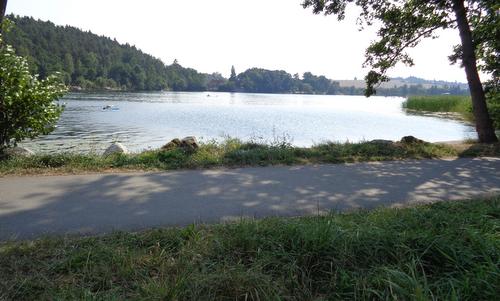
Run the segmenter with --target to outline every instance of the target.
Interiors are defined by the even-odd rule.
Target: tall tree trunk
[[[7,0],[0,0],[0,24],[2,24],[4,15],[5,15],[6,10]],[[0,27],[0,33],[1,31],[1,25]]]
[[[476,124],[476,129],[480,142],[487,143],[492,143],[498,141],[488,111],[486,103],[486,99],[483,87],[479,77],[476,61],[475,51],[472,41],[472,35],[468,21],[466,11],[464,5],[464,0],[453,0],[453,6],[460,35],[462,47],[462,61],[465,68],[466,75],[471,95],[473,112]]]
[[[2,32],[2,28],[4,17],[6,10],[7,0],[0,0],[0,35]],[[4,122],[6,118],[6,115],[4,111],[4,102],[3,93],[0,93],[0,125],[4,125]],[[6,129],[0,128],[0,154],[2,150],[2,149],[6,143],[5,135],[3,134]],[[3,81],[0,77],[0,87],[3,86]],[[3,47],[2,42],[0,39],[0,47]]]

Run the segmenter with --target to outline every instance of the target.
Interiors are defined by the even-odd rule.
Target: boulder
[[[175,138],[163,146],[162,145],[161,149],[166,150],[168,150],[176,148],[180,146],[182,141],[177,138]]]
[[[3,153],[9,156],[14,156],[27,157],[35,155],[35,153],[29,149],[24,147],[12,147],[10,148],[6,148]]]
[[[192,136],[188,136],[190,137],[186,137],[181,140],[176,138],[172,140],[160,148],[163,150],[169,150],[179,148],[187,152],[192,152],[196,151],[199,147],[199,145],[197,142],[196,138]]]
[[[120,143],[113,143],[112,145],[107,148],[103,154],[105,157],[115,154],[128,154],[129,152],[125,146],[124,146]]]
[[[199,146],[195,137],[191,136],[190,136],[182,139],[181,142],[180,147],[184,149],[186,151],[194,151],[198,149],[199,147]]]
[[[424,143],[426,141],[424,141],[413,136],[403,136],[400,142],[404,144]]]

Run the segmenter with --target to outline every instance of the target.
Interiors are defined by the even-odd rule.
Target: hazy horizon
[[[170,65],[176,58],[181,65],[206,73],[218,72],[227,77],[233,64],[239,73],[253,67],[275,70],[284,70],[292,74],[310,72],[336,80],[363,79],[367,70],[361,67],[364,60],[364,52],[370,41],[376,38],[374,27],[359,31],[356,22],[356,9],[349,9],[344,21],[340,22],[333,16],[314,15],[311,11],[301,8],[302,0],[266,0],[255,0],[250,3],[238,0],[190,1],[173,0],[166,3],[149,0],[142,1],[150,5],[133,6],[130,0],[99,2],[95,0],[84,1],[54,0],[41,1],[29,0],[8,1],[6,12],[52,22],[58,25],[68,25],[116,40],[123,44],[128,43]],[[441,31],[440,38],[424,40],[418,47],[409,51],[415,62],[414,67],[397,66],[387,74],[391,77],[404,77],[413,76],[431,80],[442,80],[452,82],[466,82],[465,72],[456,65],[451,66],[447,58],[451,53],[453,45],[459,43],[458,31]]]

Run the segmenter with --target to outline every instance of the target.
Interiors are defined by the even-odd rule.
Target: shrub
[[[27,61],[25,58],[16,55],[14,49],[10,46],[4,43],[0,34],[0,150],[12,144],[16,144],[26,138],[34,138],[42,134],[49,134],[55,127],[55,125],[62,111],[61,107],[54,103],[57,98],[62,97],[66,90],[66,88],[57,76],[50,76],[44,80],[40,80],[35,76],[30,73]]]

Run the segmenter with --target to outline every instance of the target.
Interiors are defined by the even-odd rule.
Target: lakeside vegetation
[[[466,120],[473,121],[474,118],[472,114],[472,104],[470,96],[444,95],[438,95],[434,96],[409,96],[407,100],[403,103],[403,107],[410,110],[426,112],[450,112],[457,113]],[[500,99],[496,93],[488,95],[487,102],[489,113],[496,129],[500,129]]]
[[[315,75],[309,72],[292,75],[282,70],[268,70],[260,68],[251,68],[238,74],[234,70],[229,79],[218,73],[206,74],[182,66],[176,59],[171,65],[166,65],[161,60],[143,52],[134,46],[120,43],[107,37],[95,35],[89,31],[85,32],[77,28],[69,26],[57,26],[51,22],[40,21],[30,17],[20,17],[11,15],[7,17],[16,25],[5,35],[5,41],[16,49],[17,54],[27,58],[32,72],[43,78],[55,72],[60,72],[63,81],[74,90],[107,90],[152,91],[164,90],[181,91],[211,91],[267,93],[326,94],[363,95],[365,88],[354,86],[342,86],[337,82],[322,76]],[[379,87],[377,95],[405,96],[411,94],[465,94],[469,91],[461,88],[460,84],[426,80],[410,77],[407,84],[390,87]]]
[[[446,113],[456,113],[461,118],[467,121],[472,122],[474,119],[472,112],[472,105],[470,96],[441,95],[435,96],[424,96],[420,95],[418,96],[409,96],[407,100],[403,104],[403,108],[410,110],[421,112]]]
[[[433,112],[454,112],[464,114],[470,113],[471,107],[471,101],[469,96],[462,96],[442,95],[437,96],[410,96],[403,104],[404,108],[413,110]]]
[[[295,147],[285,142],[279,142],[268,144],[261,144],[250,142],[243,142],[237,139],[227,139],[226,141],[202,143],[196,151],[188,151],[178,148],[167,150],[154,150],[133,154],[118,154],[106,157],[98,154],[80,154],[74,153],[42,154],[26,157],[7,157],[0,160],[0,175],[25,174],[64,173],[71,173],[131,170],[165,170],[228,167],[306,164],[329,163],[340,163],[374,161],[414,159],[451,157],[500,156],[500,144],[461,144],[457,145],[425,143],[393,143],[381,141],[354,143],[329,143],[319,144],[309,148]]]
[[[124,299],[173,300],[418,300],[494,300],[500,290],[500,242],[498,238],[500,225],[500,197],[487,200],[443,202],[402,209],[382,209],[297,218],[270,218],[262,220],[244,220],[236,223],[215,225],[193,225],[183,228],[156,229],[137,233],[119,232],[102,236],[86,237],[56,237],[27,241],[0,243],[0,299],[18,300],[45,299],[120,300]]]

